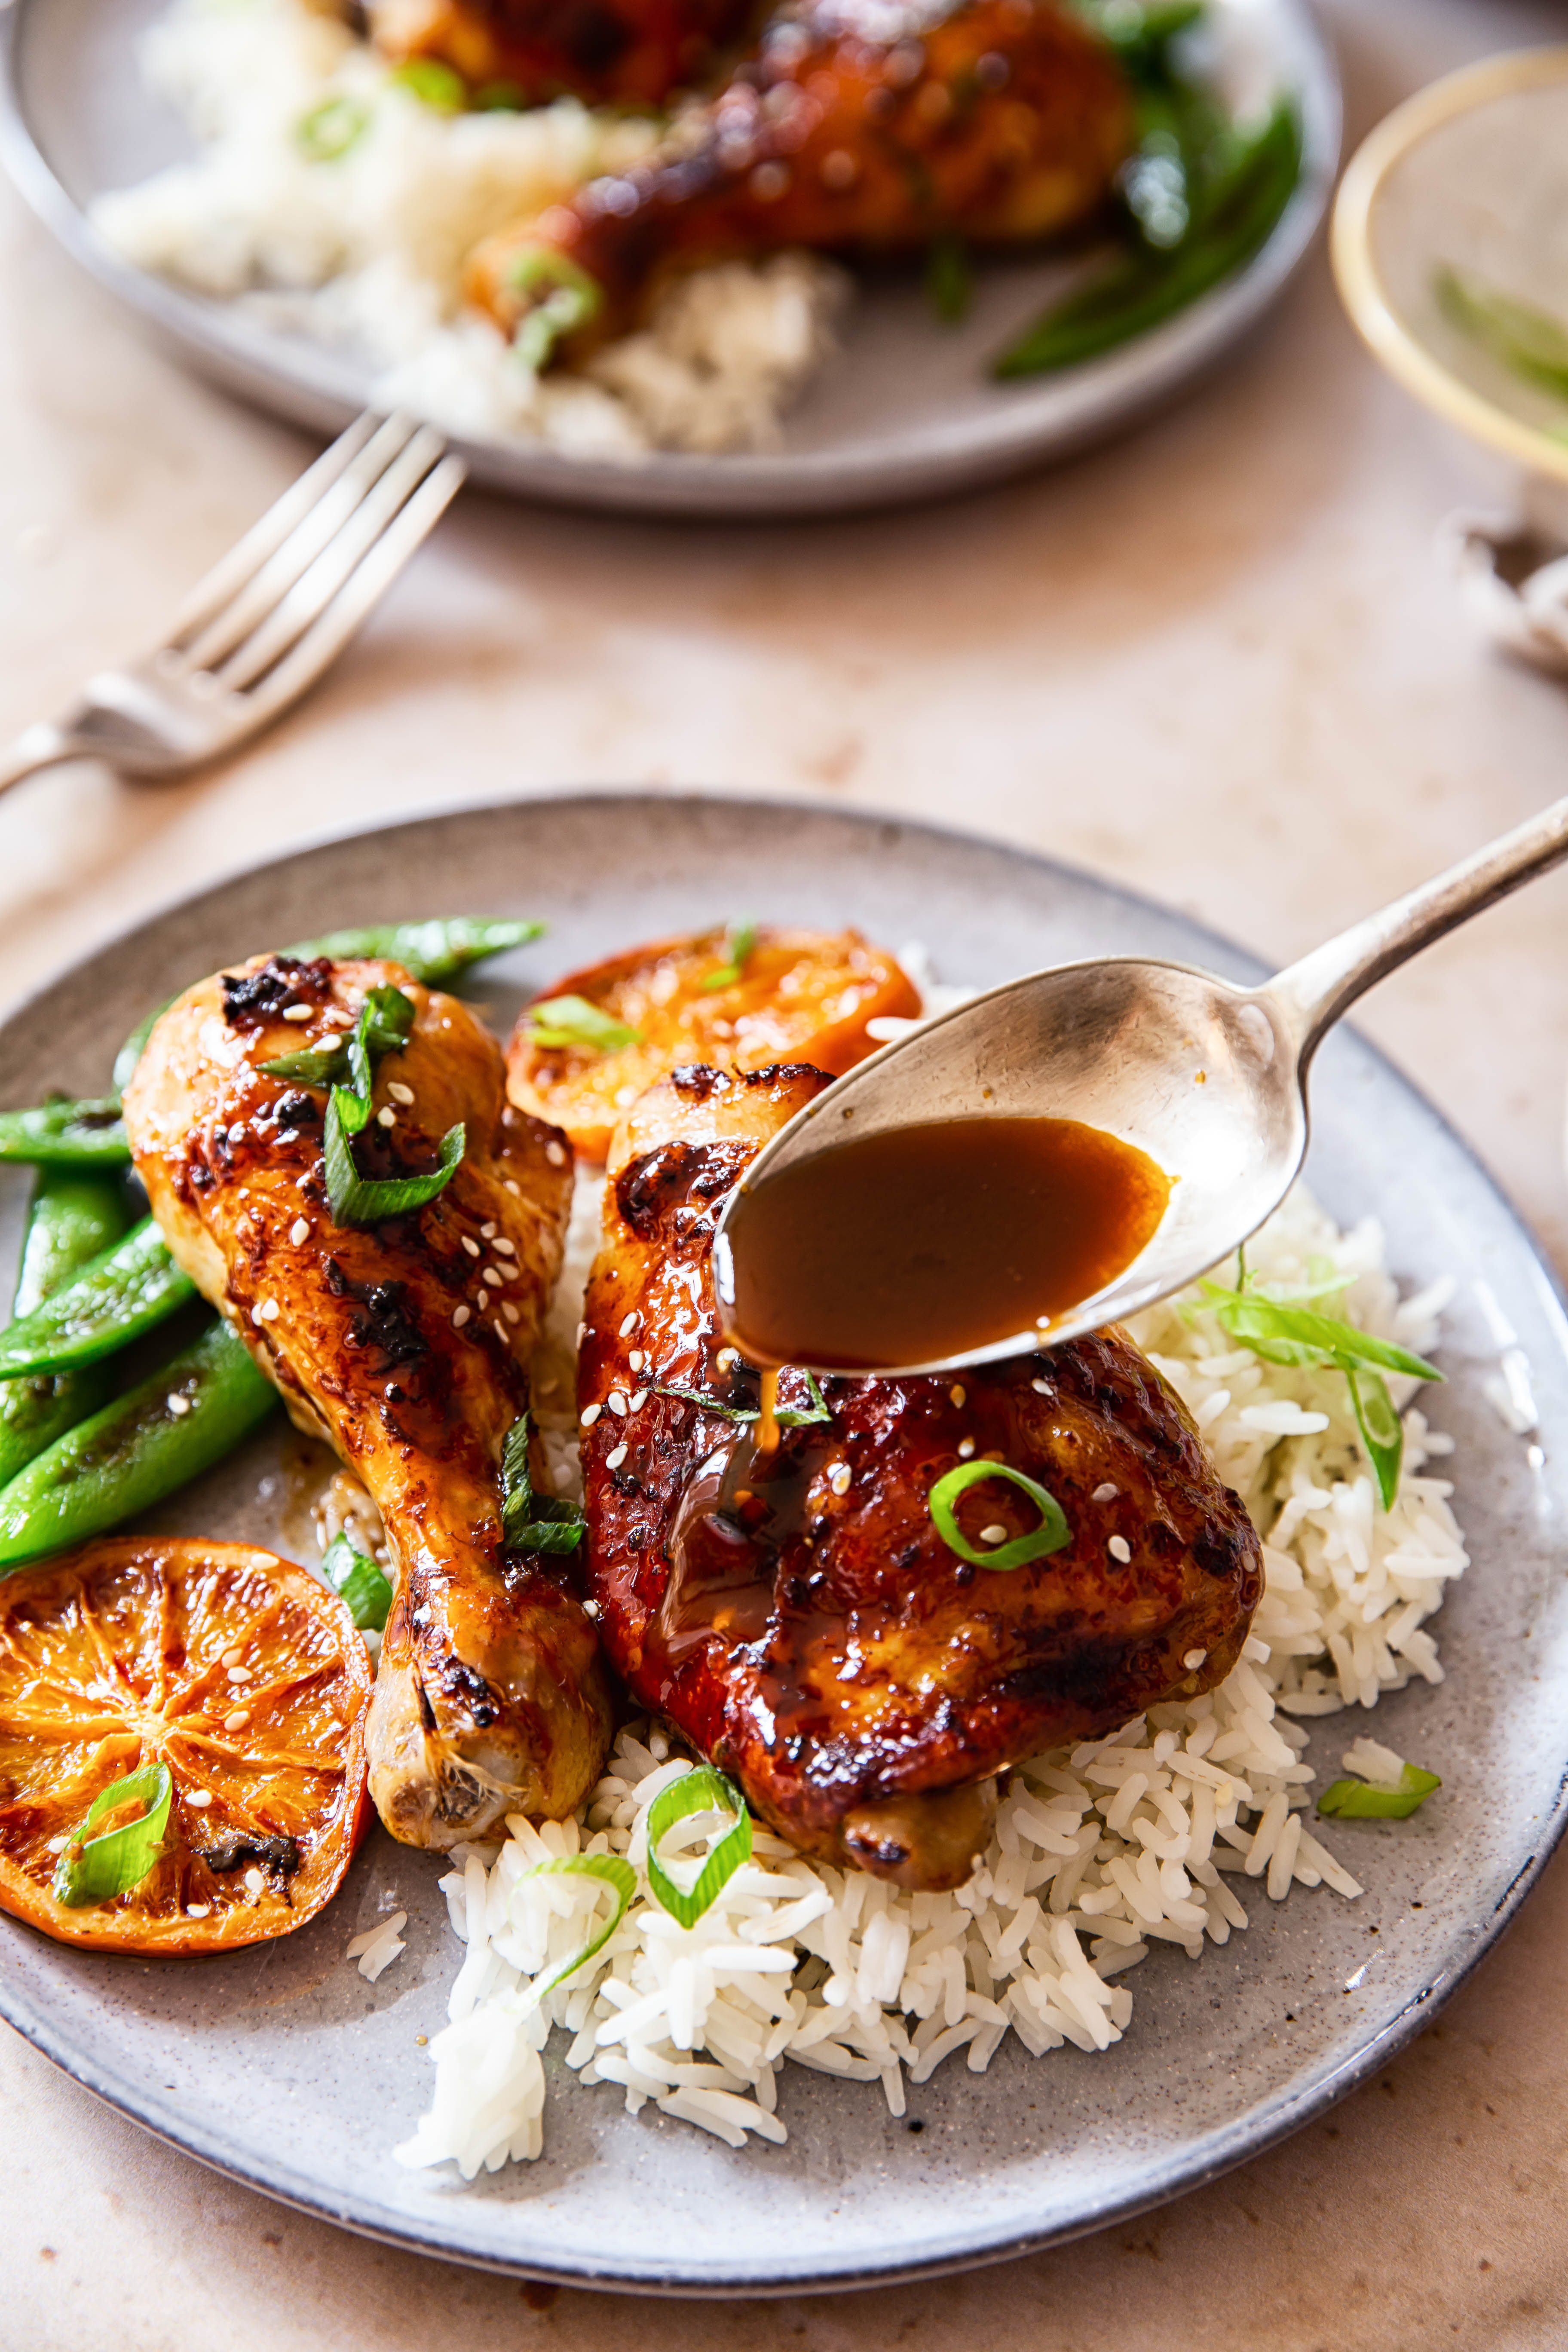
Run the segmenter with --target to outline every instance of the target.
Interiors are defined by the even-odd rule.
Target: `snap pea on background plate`
[[[148,1372],[142,1346],[128,1380],[125,1353],[193,1300],[195,1289],[174,1261],[150,1216],[132,1223],[134,1182],[120,1104],[163,1005],[142,1021],[115,1056],[112,1096],[0,1112],[0,1159],[38,1166],[10,1326],[0,1332],[0,1574],[108,1531],[197,1477],[232,1450],[277,1402],[277,1394],[230,1328],[218,1318]],[[342,929],[283,951],[295,956],[392,960],[426,986],[452,980],[474,962],[539,938],[546,927],[537,920],[461,917]],[[362,1622],[367,1596],[360,1592],[354,1612]]]

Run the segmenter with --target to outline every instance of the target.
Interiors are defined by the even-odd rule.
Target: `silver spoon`
[[[1148,1153],[1176,1182],[1155,1235],[1116,1279],[1052,1321],[1047,1339],[1036,1328],[898,1371],[942,1371],[1058,1343],[1131,1315],[1189,1284],[1230,1255],[1276,1209],[1300,1169],[1310,1134],[1306,1076],[1323,1035],[1363,992],[1431,942],[1568,856],[1568,800],[1562,801],[1300,960],[1259,988],[1244,988],[1193,966],[1132,958],[1093,960],[1055,967],[1001,984],[880,1050],[824,1091],[764,1147],[727,1204],[715,1236],[714,1265],[721,1318],[731,1339],[735,1261],[747,1250],[748,1219],[769,1182],[816,1156],[889,1129],[977,1116],[1068,1118],[1106,1130]],[[866,1369],[811,1363],[819,1374]]]

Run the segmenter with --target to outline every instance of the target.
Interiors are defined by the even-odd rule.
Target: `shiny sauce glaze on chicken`
[[[889,0],[793,0],[770,20],[754,51],[708,105],[681,114],[658,154],[623,175],[592,181],[571,200],[480,243],[466,268],[466,294],[510,335],[563,287],[590,283],[580,323],[564,348],[575,356],[642,319],[674,270],[801,247],[866,255],[919,252],[947,234],[987,247],[1047,239],[1090,217],[1106,200],[1131,142],[1131,108],[1122,70],[1106,43],[1055,0],[965,0],[956,7],[896,5]]]
[[[591,104],[660,106],[678,89],[692,88],[711,72],[722,44],[739,38],[752,14],[752,0],[373,0],[368,13],[378,47],[393,58],[431,57],[453,67],[479,92],[533,105],[570,93]]]
[[[124,1100],[135,1164],[171,1251],[248,1345],[300,1428],[331,1443],[372,1494],[384,1520],[396,1578],[369,1727],[370,1790],[387,1828],[406,1843],[440,1848],[481,1833],[510,1810],[558,1818],[572,1811],[598,1775],[609,1735],[610,1706],[593,1626],[548,1561],[504,1550],[497,1476],[501,1444],[530,1399],[525,1368],[561,1262],[572,1179],[570,1156],[556,1130],[506,1103],[501,1050],[461,1002],[424,988],[395,963],[272,958],[216,975],[186,991],[156,1024]],[[268,1075],[261,1065],[346,1034],[371,989],[398,987],[416,1008],[407,1040],[375,1069],[375,1116],[354,1145],[361,1177],[374,1181],[432,1168],[443,1134],[463,1121],[467,1149],[452,1181],[422,1209],[363,1230],[333,1222],[322,1164],[325,1089]]]
[[[609,1654],[634,1695],[739,1781],[754,1811],[805,1853],[928,1889],[962,1884],[987,1838],[998,1771],[1054,1744],[1104,1733],[1154,1702],[1213,1688],[1236,1663],[1262,1587],[1260,1545],[1239,1499],[1220,1483],[1178,1401],[1139,1351],[1115,1331],[952,1377],[839,1379],[823,1384],[831,1420],[784,1430],[775,1454],[760,1456],[737,1412],[755,1412],[758,1382],[723,1348],[716,1326],[709,1254],[724,1200],[763,1142],[829,1081],[799,1065],[730,1076],[704,1066],[678,1071],[634,1106],[612,1146],[602,1248],[590,1283],[579,1371],[586,1489],[588,1576]],[[1006,1573],[971,1564],[948,1547],[931,1518],[930,1488],[963,1460],[991,1455],[1026,1472],[1056,1496],[1072,1532],[1068,1547]],[[1021,1491],[998,1479],[969,1490],[956,1514],[966,1538],[1019,1536],[1037,1525],[1037,1509]],[[810,1409],[802,1376],[784,1374],[783,1406]]]

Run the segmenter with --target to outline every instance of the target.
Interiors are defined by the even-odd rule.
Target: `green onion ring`
[[[615,1899],[614,1907],[603,1928],[542,1983],[534,1979],[525,2001],[531,2009],[595,1956],[617,1928],[637,1890],[636,1872],[624,1858],[603,1854],[580,1854],[555,1859],[535,1865],[518,1884],[525,1884],[528,1878],[549,1874],[574,1874],[592,1877],[611,1887]]]
[[[702,1766],[668,1785],[655,1799],[648,1812],[647,1872],[653,1893],[663,1908],[688,1930],[707,1911],[737,1868],[749,1858],[752,1849],[752,1822],[745,1801],[736,1785],[713,1767]],[[680,1819],[709,1810],[731,1811],[735,1817],[733,1824],[712,1848],[689,1894],[683,1892],[668,1875],[658,1855],[659,1841]]]
[[[1048,1490],[1024,1473],[1005,1464],[980,1458],[963,1463],[937,1481],[927,1497],[930,1516],[944,1543],[965,1562],[994,1570],[1011,1571],[1063,1549],[1072,1541],[1072,1532],[1058,1503]],[[960,1496],[971,1487],[992,1477],[1009,1481],[1033,1500],[1041,1514],[1039,1526],[1033,1531],[986,1551],[973,1547],[957,1524],[954,1507]]]

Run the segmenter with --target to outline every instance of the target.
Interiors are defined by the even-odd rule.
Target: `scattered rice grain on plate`
[[[803,253],[698,270],[671,289],[645,330],[605,347],[584,373],[532,373],[488,320],[462,307],[459,278],[466,255],[481,237],[567,198],[589,179],[626,171],[648,153],[658,132],[650,121],[564,98],[524,112],[485,110],[447,115],[420,101],[340,19],[301,0],[175,0],[143,37],[139,56],[146,83],[187,121],[197,155],[96,201],[94,226],[129,261],[215,299],[232,301],[272,328],[355,352],[374,372],[370,405],[409,408],[448,431],[477,438],[534,440],[575,458],[633,461],[658,447],[701,453],[773,445],[782,415],[832,349],[851,282],[833,262]]]
[[[360,1973],[373,1983],[406,1948],[400,1935],[408,1919],[406,1912],[399,1910],[372,1929],[355,1937],[347,1947],[345,1958],[357,1960]]]
[[[1270,1365],[1237,1345],[1188,1297],[1149,1310],[1131,1328],[1192,1412],[1220,1473],[1241,1495],[1264,1535],[1265,1591],[1240,1662],[1215,1693],[1155,1706],[1106,1737],[1033,1759],[1012,1774],[983,1866],[956,1894],[915,1894],[805,1859],[756,1824],[752,1855],[689,1931],[651,1899],[642,1870],[648,1805],[671,1779],[693,1768],[644,1719],[620,1732],[604,1776],[574,1820],[537,1828],[513,1815],[505,1844],[458,1848],[441,1884],[465,1954],[449,1998],[449,2023],[428,2045],[437,2070],[432,2105],[397,2157],[410,2167],[455,2161],[465,2179],[542,2152],[545,2082],[540,2053],[556,2026],[569,2037],[565,2061],[584,2084],[615,2082],[634,2114],[647,2102],[732,2144],[786,2137],[775,2107],[784,2062],[881,2087],[891,2113],[950,2056],[983,2072],[1010,2032],[1036,2056],[1064,2044],[1103,2052],[1130,2028],[1134,1996],[1122,1978],[1163,1941],[1194,1958],[1247,1927],[1250,1908],[1304,1885],[1353,1899],[1363,1889],[1305,1823],[1314,1774],[1303,1719],[1375,1704],[1384,1692],[1443,1677],[1428,1621],[1468,1561],[1446,1480],[1429,1466],[1452,1447],[1407,1401],[1416,1383],[1390,1380],[1406,1427],[1403,1477],[1392,1511],[1379,1511],[1341,1375]],[[1421,1353],[1431,1350],[1449,1284],[1399,1302],[1373,1219],[1342,1234],[1300,1185],[1247,1248],[1248,1267],[1270,1283],[1345,1278],[1333,1312]],[[584,1287],[597,1239],[602,1181],[579,1178],[565,1265],[536,1371],[540,1423],[560,1489],[579,1494],[572,1376]],[[536,2000],[530,1988],[581,1949],[601,1886],[586,1877],[531,1875],[538,1864],[578,1853],[624,1855],[640,1869],[637,1894],[609,1941],[571,1980]],[[925,984],[928,1013],[962,998]]]

